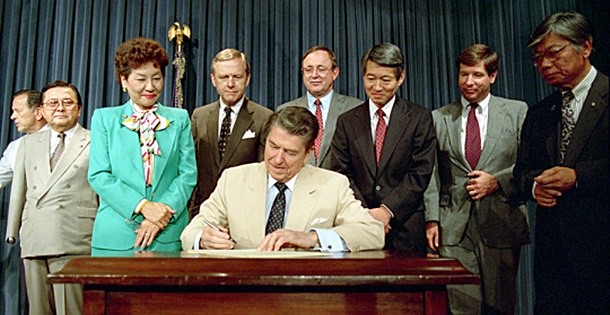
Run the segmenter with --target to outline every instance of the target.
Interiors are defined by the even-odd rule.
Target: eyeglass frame
[[[70,98],[66,98],[61,100],[57,99],[52,99],[46,102],[41,103],[47,108],[47,109],[55,111],[59,108],[60,104],[67,110],[71,110],[75,108],[78,104],[78,102]],[[50,101],[55,101],[58,103],[54,104],[51,104]],[[67,104],[65,103],[68,102]]]
[[[567,46],[573,45],[572,43],[568,43],[566,44],[560,48],[556,49],[550,48],[544,51],[543,53],[536,56],[532,56],[531,59],[532,62],[534,67],[539,67],[544,61],[546,59],[553,63],[554,62],[560,59],[560,55],[564,50]]]
[[[328,73],[336,68],[335,66],[331,66],[330,68],[327,68],[323,66],[319,66],[315,67],[301,68],[302,73],[306,76],[312,76],[314,73],[314,71],[318,73],[319,76],[326,76]]]

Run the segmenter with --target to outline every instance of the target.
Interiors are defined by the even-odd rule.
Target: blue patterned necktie
[[[275,198],[273,202],[268,220],[266,227],[265,234],[269,234],[282,227],[283,225],[284,214],[286,206],[285,189],[286,191],[287,187],[285,183],[276,182],[275,185],[279,191]]]

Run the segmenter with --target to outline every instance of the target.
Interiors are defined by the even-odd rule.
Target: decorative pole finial
[[[183,98],[182,77],[183,79],[186,69],[186,62],[183,56],[182,51],[182,46],[184,42],[184,37],[191,39],[191,31],[188,25],[181,26],[179,22],[174,22],[170,27],[168,31],[168,37],[170,41],[174,41],[175,38],[178,48],[175,57],[174,61],[171,63],[176,67],[176,72],[174,86],[174,106],[181,108],[184,100]]]

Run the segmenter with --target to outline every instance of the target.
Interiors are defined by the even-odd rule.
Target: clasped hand
[[[562,196],[563,193],[571,189],[575,186],[577,178],[576,177],[576,173],[574,169],[565,167],[556,166],[546,170],[536,177],[534,179],[536,186],[534,190],[534,197],[538,205],[545,207],[552,207],[556,205],[558,198]]]
[[[145,218],[162,230],[168,225],[175,212],[172,208],[167,205],[163,203],[157,202],[146,202],[142,208],[140,212]]]

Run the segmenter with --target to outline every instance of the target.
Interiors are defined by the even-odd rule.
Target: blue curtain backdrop
[[[454,59],[462,49],[475,42],[486,43],[500,53],[502,60],[499,77],[492,89],[495,95],[524,100],[531,105],[552,90],[542,81],[529,61],[530,53],[525,44],[530,33],[547,15],[560,11],[579,11],[588,16],[597,27],[593,62],[602,72],[610,73],[609,50],[610,8],[605,0],[518,0],[514,1],[462,0],[224,0],[0,0],[0,102],[0,150],[4,149],[10,141],[20,136],[9,119],[12,93],[23,88],[41,89],[48,81],[62,79],[77,84],[83,96],[84,104],[80,123],[87,128],[95,108],[120,104],[128,99],[116,82],[113,64],[114,51],[121,42],[135,36],[151,37],[161,42],[171,56],[177,48],[167,38],[168,27],[175,21],[191,26],[192,38],[185,45],[187,71],[184,80],[185,107],[190,110],[213,101],[218,97],[209,80],[210,63],[214,55],[223,48],[236,47],[249,57],[252,68],[252,80],[246,93],[252,99],[271,108],[303,94],[299,63],[301,53],[314,44],[326,45],[337,53],[341,72],[335,86],[338,92],[365,99],[359,64],[360,57],[367,49],[380,42],[393,42],[402,49],[406,59],[407,79],[398,94],[433,110],[459,97]],[[18,248],[2,243],[0,314],[19,314],[23,309],[18,299]],[[519,279],[519,314],[531,313],[533,289],[532,284],[532,245],[524,248]],[[0,191],[1,218],[0,235],[4,239],[9,190]],[[162,103],[170,105],[172,101],[173,68],[168,68]],[[530,211],[532,227],[536,213]]]

